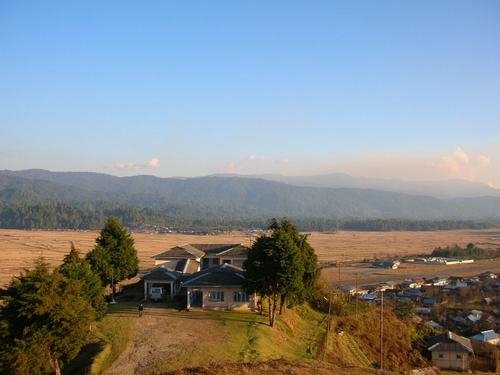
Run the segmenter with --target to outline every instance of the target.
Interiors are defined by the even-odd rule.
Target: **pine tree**
[[[100,277],[104,285],[110,285],[112,273],[115,281],[121,281],[132,277],[136,275],[138,271],[138,261],[137,252],[134,246],[134,241],[130,234],[119,222],[116,218],[110,217],[101,231],[99,236],[96,240],[96,245],[94,249],[87,254],[87,258],[93,269]]]
[[[64,258],[62,265],[59,267],[59,271],[65,276],[70,279],[78,281],[82,284],[82,293],[88,300],[90,302],[96,313],[97,318],[102,318],[106,311],[106,303],[104,297],[104,290],[100,277],[92,269],[89,262],[82,258],[72,242],[71,244],[71,248],[69,253]]]
[[[67,278],[58,271],[50,272],[47,263],[39,258],[34,269],[12,280],[5,294],[0,317],[1,336],[0,359],[1,368],[7,373],[15,375],[42,374],[53,374],[60,375],[62,366],[68,361],[75,357],[83,346],[88,343],[89,333],[89,326],[95,317],[94,310],[82,292],[82,286],[80,282]]]

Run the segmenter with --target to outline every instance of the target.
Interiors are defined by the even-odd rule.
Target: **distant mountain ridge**
[[[198,215],[208,217],[250,218],[280,216],[288,216],[294,218],[337,218],[445,220],[450,219],[469,220],[500,218],[500,198],[491,196],[442,199],[421,195],[415,195],[364,188],[340,188],[297,186],[281,182],[260,178],[233,176],[214,176],[187,178],[162,178],[151,176],[120,177],[90,172],[54,172],[42,170],[8,171],[0,171],[0,204],[26,204],[50,202],[62,202],[83,207],[91,207],[125,205],[129,207],[154,209],[169,215],[189,215],[194,218]]]
[[[227,177],[258,178],[271,181],[282,182],[296,186],[322,187],[333,188],[356,188],[380,190],[415,195],[424,195],[439,198],[462,198],[466,197],[470,198],[487,196],[500,197],[500,190],[479,182],[456,179],[450,180],[424,181],[411,181],[396,179],[382,179],[352,176],[344,173],[333,173],[329,174],[308,176],[286,176],[273,174],[253,175],[221,174],[217,174],[213,176]]]

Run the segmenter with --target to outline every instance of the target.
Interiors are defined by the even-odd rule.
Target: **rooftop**
[[[434,344],[427,348],[430,352],[438,348],[445,351],[454,351],[458,349],[472,353],[473,353],[472,343],[471,343],[470,339],[464,337],[454,333],[450,331],[448,331],[443,334],[435,337],[430,341]]]
[[[174,281],[178,279],[180,275],[173,272],[169,271],[163,267],[160,266],[155,268],[143,276],[143,280],[166,281]]]
[[[220,255],[224,254],[226,255],[246,257],[248,250],[249,249],[241,244],[185,244],[176,246],[161,253],[155,255],[151,258],[158,259],[199,258],[208,255]]]
[[[245,279],[243,273],[245,272],[241,268],[225,263],[226,264],[217,265],[198,272],[190,276],[184,281],[183,286],[188,287],[240,287]]]
[[[500,339],[500,335],[498,334],[493,330],[485,330],[487,331],[482,331],[479,333],[469,338],[476,341],[484,342],[488,342],[488,341]]]

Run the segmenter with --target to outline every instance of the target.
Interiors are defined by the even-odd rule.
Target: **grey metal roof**
[[[219,287],[223,286],[240,287],[245,279],[242,269],[233,265],[227,264],[223,264],[208,268],[193,274],[183,281],[183,287]]]
[[[498,334],[493,330],[485,330],[487,331],[482,331],[478,334],[475,335],[469,338],[471,339],[482,342],[487,342],[493,340],[499,339],[500,335]]]
[[[441,350],[449,351],[462,350],[473,353],[472,343],[468,338],[458,335],[450,331],[448,331],[441,335],[435,337],[430,341],[434,344],[427,348],[430,352],[438,348]]]
[[[164,268],[160,266],[155,268],[148,273],[143,276],[142,279],[145,280],[166,281],[174,281],[178,279],[180,275],[177,275],[176,273],[169,271]]]
[[[208,255],[218,255],[225,254],[223,255],[246,257],[248,252],[248,248],[240,244],[182,244],[174,247],[161,253],[155,255],[151,258],[158,259],[162,259],[195,258],[199,258]]]

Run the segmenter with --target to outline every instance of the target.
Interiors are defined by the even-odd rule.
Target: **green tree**
[[[410,300],[407,300],[400,302],[395,306],[395,310],[394,310],[397,317],[401,320],[408,320],[412,318],[415,314],[416,311],[416,307],[414,302]]]
[[[281,220],[272,219],[269,229],[273,230],[273,232],[282,230],[286,232],[294,242],[299,250],[304,270],[302,284],[291,296],[290,293],[281,295],[280,312],[281,313],[286,305],[287,296],[290,296],[300,303],[313,298],[316,283],[320,274],[318,259],[313,248],[307,240],[307,235],[301,234],[293,223],[285,218]]]
[[[112,273],[115,281],[121,281],[132,277],[136,275],[138,271],[138,261],[137,252],[134,246],[134,241],[130,234],[120,223],[116,218],[109,217],[105,225],[96,241],[96,245],[92,251],[87,254],[87,258],[93,269],[100,277],[104,285],[110,285]]]
[[[102,318],[106,311],[106,303],[104,297],[104,289],[99,275],[92,270],[89,262],[82,258],[72,242],[71,244],[71,248],[69,253],[65,256],[62,264],[59,268],[59,271],[65,276],[70,279],[78,281],[82,284],[82,293],[88,300],[90,302],[96,313],[97,318]]]
[[[244,265],[246,272],[246,277],[248,280],[244,287],[248,292],[256,292],[262,296],[266,296],[268,300],[269,310],[269,322],[270,326],[274,326],[275,319],[278,302],[278,297],[283,296],[292,295],[298,291],[303,287],[303,280],[304,268],[300,251],[291,237],[285,230],[277,229],[269,236],[264,235],[258,238],[250,250],[248,259]]]
[[[4,294],[4,304],[0,311],[1,333],[0,344],[0,364],[5,373],[17,375],[40,374],[61,374],[61,367],[68,361],[75,357],[83,346],[88,343],[90,323],[95,319],[94,310],[87,299],[82,293],[82,286],[80,282],[67,278],[58,271],[50,272],[48,266],[43,260],[39,258],[34,269],[13,279]]]

